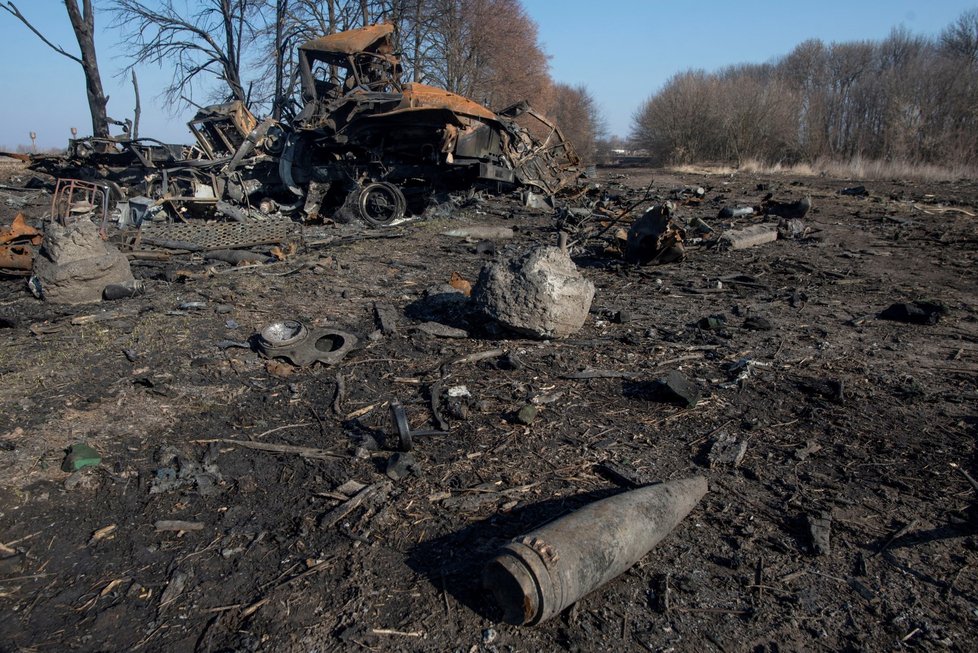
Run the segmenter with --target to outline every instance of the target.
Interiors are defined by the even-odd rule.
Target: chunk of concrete
[[[589,311],[595,290],[593,283],[582,276],[566,251],[556,247],[540,246],[511,259],[489,264],[483,268],[472,294],[475,305],[486,317],[517,333],[536,338],[562,338],[577,332],[583,325]]]
[[[34,262],[33,275],[40,286],[41,295],[45,301],[66,304],[82,304],[102,301],[104,288],[113,284],[134,287],[135,283],[127,258],[115,248],[102,240],[95,224],[85,217],[65,226],[53,221],[46,223],[44,244]]]
[[[761,224],[750,226],[742,229],[726,231],[721,238],[721,242],[730,249],[735,250],[749,248],[776,241],[778,238],[778,226],[775,224]]]

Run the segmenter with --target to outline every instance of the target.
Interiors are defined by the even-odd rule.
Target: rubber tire
[[[379,227],[388,226],[392,223],[404,217],[406,209],[406,200],[400,189],[396,186],[387,182],[371,182],[358,192],[356,206],[357,214],[363,221],[372,226]],[[388,200],[392,200],[393,205],[390,215],[382,216],[373,215],[370,210],[369,205],[370,196],[376,193],[386,194]]]

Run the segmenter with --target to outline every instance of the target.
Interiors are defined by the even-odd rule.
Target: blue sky
[[[892,28],[903,25],[915,34],[934,35],[968,9],[978,6],[977,0],[921,0],[782,2],[763,0],[679,2],[648,0],[523,0],[529,14],[539,25],[541,42],[551,57],[551,73],[560,82],[586,85],[598,101],[612,134],[627,135],[635,109],[674,73],[691,68],[715,69],[734,63],[770,61],[791,51],[801,40],[819,38],[826,42],[885,38]],[[84,135],[91,131],[83,78],[79,65],[50,50],[7,13],[0,11],[0,82],[5,92],[0,124],[0,149],[28,143],[30,130],[38,133],[38,147],[62,147],[73,125]],[[138,68],[143,108],[141,134],[172,142],[189,142],[191,137],[185,125],[194,111],[184,108],[174,115],[157,95],[170,76],[156,67]],[[120,35],[110,28],[108,14],[97,15],[97,48],[109,102],[109,114],[120,119],[132,116],[133,94],[129,79],[116,76],[125,63],[119,53]],[[53,40],[73,53],[78,50],[61,0],[15,0],[15,4]]]

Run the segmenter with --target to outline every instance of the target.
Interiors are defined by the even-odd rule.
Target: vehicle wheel
[[[372,226],[386,226],[404,217],[406,206],[406,199],[398,187],[386,182],[375,182],[367,185],[360,191],[357,203],[359,217]]]

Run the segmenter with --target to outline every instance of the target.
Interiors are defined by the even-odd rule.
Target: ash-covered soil
[[[439,233],[460,225],[512,225],[516,238],[496,241],[496,257],[556,239],[554,217],[508,198],[480,200],[436,218],[336,241],[270,266],[235,268],[222,264],[141,262],[133,267],[148,289],[141,297],[85,307],[49,306],[29,295],[22,276],[0,279],[0,379],[0,649],[7,651],[609,651],[975,650],[978,640],[978,499],[960,469],[978,476],[978,280],[978,187],[977,183],[865,182],[869,197],[838,194],[855,180],[679,174],[658,170],[604,170],[602,183],[626,205],[642,197],[651,180],[656,195],[687,184],[708,189],[703,203],[678,207],[679,222],[698,216],[720,230],[719,207],[757,204],[768,191],[783,201],[812,196],[808,236],[726,253],[706,242],[689,246],[686,262],[638,269],[605,252],[605,242],[585,241],[573,250],[574,260],[598,290],[585,328],[567,340],[539,342],[497,334],[473,317],[425,298],[457,274],[472,282],[488,259],[471,244]],[[635,567],[544,625],[521,629],[501,624],[479,582],[481,568],[503,542],[595,498],[623,491],[601,471],[612,466],[643,483],[705,474],[711,490],[691,515]],[[333,368],[267,365],[256,353],[221,341],[245,341],[264,325],[281,318],[348,330],[360,338],[358,348]],[[443,412],[451,434],[416,438],[417,474],[389,482],[388,401],[399,399],[414,428],[436,428],[429,401],[433,384],[467,387],[472,399]],[[892,302],[939,299],[949,311],[935,326],[880,320],[876,315]],[[649,392],[650,383],[678,369],[703,391],[693,409],[662,402]],[[2,189],[0,222],[7,224],[18,209],[37,223],[51,201],[46,192]],[[81,441],[101,453],[101,466],[75,475],[60,470],[66,447]],[[747,444],[740,465],[711,460],[710,449],[720,437]],[[440,339],[412,327],[432,318],[471,331],[469,339]],[[374,303],[391,304],[400,315],[396,334],[376,335]],[[342,486],[352,480],[379,490],[350,511]],[[621,378],[569,379],[583,367],[629,373]],[[23,185],[30,173],[11,165],[2,170],[4,186]],[[816,550],[811,523],[830,528],[829,550]],[[195,522],[199,530],[157,531],[160,519]],[[305,446],[307,454],[248,448],[247,444]],[[527,426],[514,413],[535,400],[540,412]],[[504,354],[472,363],[453,360],[495,348]],[[769,320],[771,330],[744,328],[751,316]],[[174,267],[193,271],[191,280],[175,282]]]

